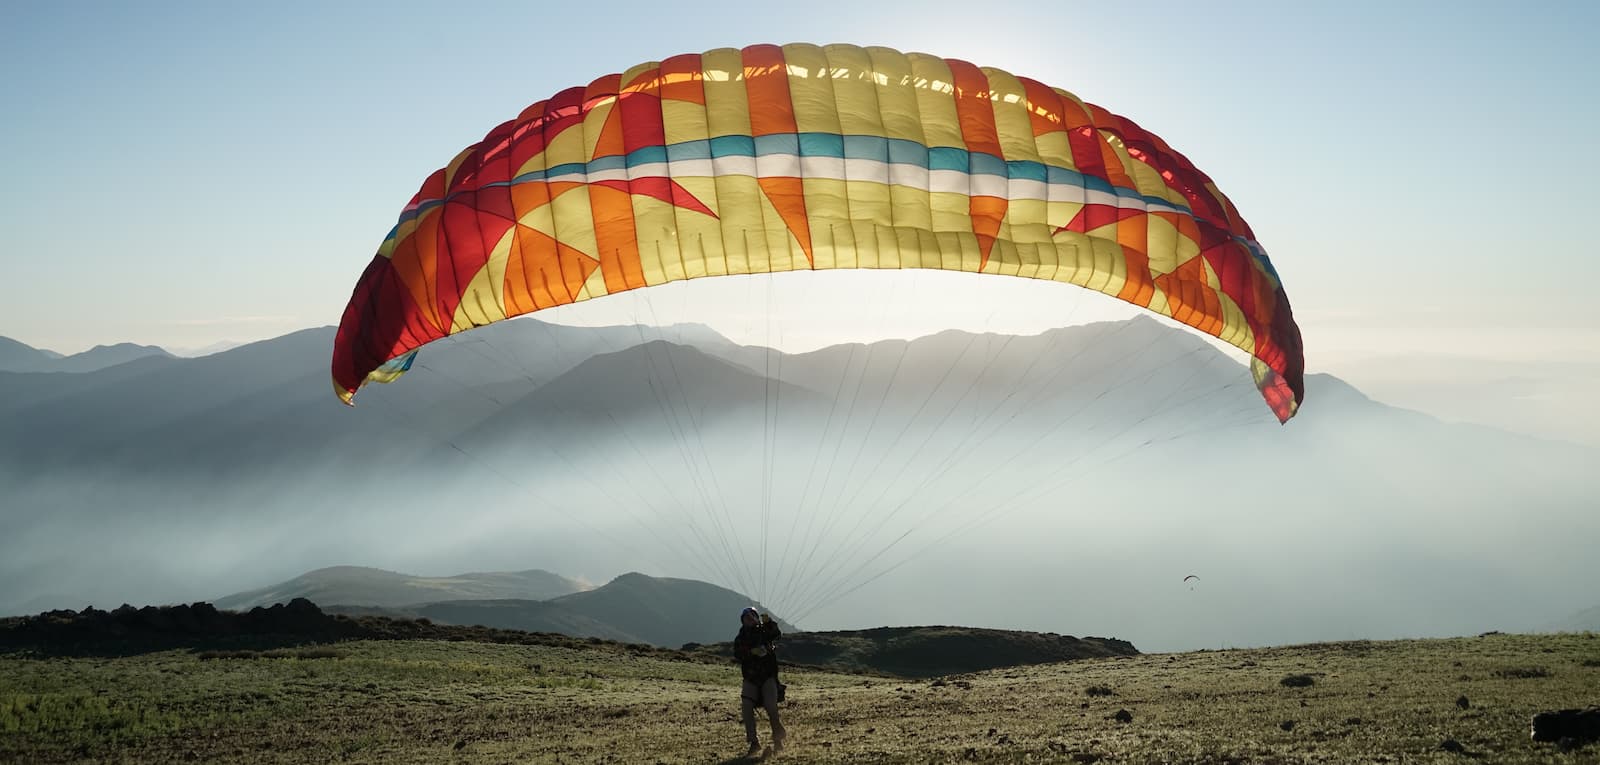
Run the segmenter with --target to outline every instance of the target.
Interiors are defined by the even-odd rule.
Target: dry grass
[[[793,762],[1370,763],[1582,763],[1600,758],[1600,744],[1567,754],[1528,739],[1529,719],[1537,711],[1592,704],[1600,687],[1600,636],[1586,634],[1547,636],[1494,635],[1448,640],[1340,643],[1090,660],[915,681],[794,670],[787,673],[790,700],[784,711],[794,744],[781,758]],[[734,666],[585,648],[430,641],[345,642],[336,649],[239,658],[174,651],[121,658],[58,658],[0,654],[0,762],[181,762],[324,763],[723,762],[743,751]],[[1294,674],[1315,678],[1310,686],[1288,687],[1281,680]]]

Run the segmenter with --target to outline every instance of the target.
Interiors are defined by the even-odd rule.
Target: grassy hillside
[[[1334,644],[1082,660],[914,682],[788,669],[791,746],[782,759],[794,762],[1012,762],[1143,763],[1454,762],[1537,763],[1594,762],[1596,745],[1566,753],[1528,738],[1529,719],[1536,712],[1593,703],[1600,680],[1600,637],[1592,633]],[[19,652],[0,654],[0,762],[76,761],[301,763],[348,762],[727,762],[744,749],[737,714],[737,670],[730,664],[693,661],[676,652],[617,650],[614,645],[515,645],[438,641],[366,641],[258,652],[171,651],[120,658],[42,658]]]

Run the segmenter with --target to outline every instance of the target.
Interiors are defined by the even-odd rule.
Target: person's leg
[[[775,678],[768,678],[763,685],[762,694],[763,704],[768,714],[771,726],[774,745],[781,746],[786,736],[786,732],[780,720],[777,698],[777,682]]]
[[[747,742],[751,747],[759,746],[759,740],[757,734],[755,714],[755,698],[759,692],[757,686],[749,681],[744,681],[741,688],[741,709],[742,721],[745,729]]]

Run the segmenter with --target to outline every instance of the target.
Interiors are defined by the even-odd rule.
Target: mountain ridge
[[[376,568],[349,565],[324,567],[270,586],[214,598],[211,602],[219,609],[237,610],[288,602],[298,597],[325,604],[396,608],[441,601],[455,600],[520,598],[530,600],[544,600],[581,591],[584,587],[580,583],[541,569],[507,572],[474,572],[441,577],[424,577]]]
[[[509,629],[675,647],[687,643],[717,643],[738,626],[737,614],[746,606],[764,607],[750,597],[698,580],[625,573],[598,587],[578,590],[576,582],[540,569],[515,572],[484,572],[441,577],[422,577],[361,566],[328,566],[277,584],[210,600],[218,609],[239,611],[282,604],[302,597],[332,613],[412,619],[425,618],[441,624]],[[796,627],[779,619],[780,627],[791,632]]]
[[[1188,538],[1218,529],[1266,529],[1274,556],[1326,538],[1331,548],[1309,547],[1343,576],[1306,582],[1352,581],[1363,592],[1389,592],[1393,582],[1472,581],[1450,633],[1546,622],[1573,602],[1557,591],[1525,598],[1522,580],[1502,573],[1561,558],[1593,520],[1573,516],[1560,499],[1589,491],[1595,450],[1432,417],[1377,402],[1333,375],[1309,375],[1307,406],[1286,426],[1270,418],[1243,366],[1202,339],[1151,320],[1086,324],[1025,336],[958,332],[788,354],[740,346],[706,332],[706,348],[670,342],[696,333],[691,325],[648,336],[627,328],[572,328],[520,320],[492,325],[431,347],[402,381],[363,389],[353,408],[339,406],[329,389],[326,361],[332,328],[307,330],[197,359],[145,359],[87,374],[0,373],[0,481],[25,534],[0,539],[0,602],[31,602],[41,592],[70,592],[96,603],[206,597],[205,553],[153,556],[173,539],[203,528],[231,552],[233,582],[293,554],[304,571],[343,557],[395,560],[395,544],[431,570],[462,569],[496,545],[501,562],[535,543],[552,569],[622,571],[644,565],[767,597],[797,591],[773,602],[804,621],[806,587],[815,606],[885,572],[863,567],[882,549],[884,570],[916,555],[919,576],[938,578],[943,562],[925,556],[1029,514],[1031,526],[1006,542],[1018,546],[1110,540],[1151,529],[1120,555],[1193,556],[1159,534],[1203,518]],[[1507,562],[1501,540],[1536,538],[1546,555]],[[1383,613],[1417,634],[1398,600],[1350,613]],[[548,555],[590,555],[613,540],[622,542],[591,565]],[[960,621],[1009,625],[1017,622],[976,612]],[[93,556],[46,555],[90,544],[102,552]],[[1061,561],[1057,551],[1028,550],[1029,560]],[[1334,564],[1331,557],[1353,551],[1374,559]],[[873,615],[859,613],[829,618],[858,625]],[[1540,527],[1575,529],[1557,539],[1538,533]],[[1236,538],[1218,537],[1209,549],[1230,549]],[[1515,520],[1503,509],[1528,505]],[[904,531],[916,542],[893,546]]]
[[[97,345],[83,352],[67,355],[33,347],[10,338],[0,336],[0,371],[8,372],[67,373],[87,373],[149,357],[177,358],[161,347],[126,342],[107,345]]]

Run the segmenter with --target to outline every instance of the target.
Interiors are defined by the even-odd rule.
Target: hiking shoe
[[[762,746],[758,743],[751,743],[745,756],[748,757],[756,757],[760,755],[762,751]]]

